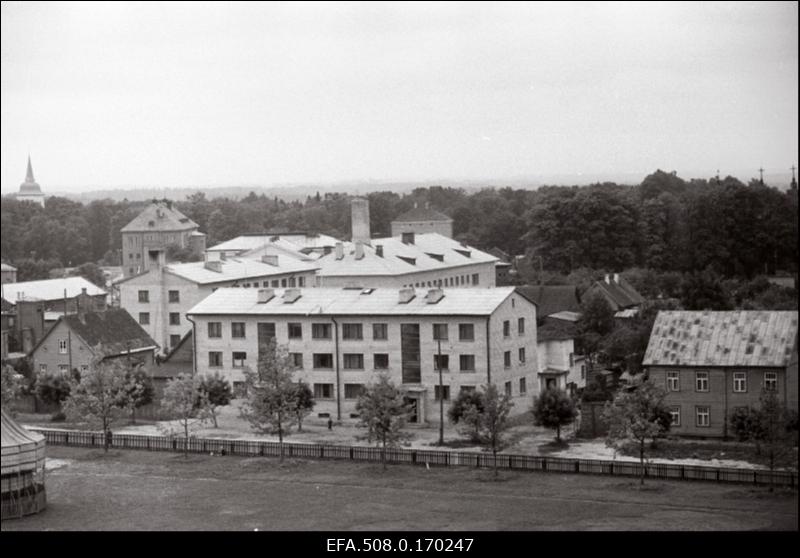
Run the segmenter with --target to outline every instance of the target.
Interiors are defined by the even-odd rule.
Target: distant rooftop
[[[139,232],[162,231],[183,231],[197,229],[198,225],[175,208],[173,204],[162,202],[153,202],[136,217],[121,229],[121,232]]]
[[[549,285],[528,285],[517,287],[517,290],[524,296],[533,301],[537,304],[539,317],[543,317],[564,311],[576,313],[581,310],[577,287],[573,285],[563,286],[559,285],[555,286]]]
[[[13,304],[21,298],[25,300],[42,300],[46,301],[64,299],[66,289],[66,298],[72,298],[80,294],[85,287],[88,295],[107,295],[106,291],[98,287],[84,278],[76,276],[63,278],[13,283],[7,283],[2,286],[3,298]]]
[[[188,311],[188,315],[216,314],[229,315],[259,315],[263,314],[290,315],[439,315],[484,316],[491,315],[501,303],[515,293],[512,286],[487,289],[442,289],[443,297],[433,304],[425,297],[430,290],[418,289],[406,289],[402,290],[414,295],[407,303],[400,303],[400,290],[383,288],[369,289],[323,288],[293,289],[287,290],[301,295],[291,303],[284,300],[287,289],[273,289],[274,296],[267,303],[259,303],[259,289],[220,288]]]
[[[442,213],[427,207],[415,207],[395,218],[391,222],[409,222],[432,221],[443,221],[452,222],[453,219]]]
[[[272,242],[290,243],[295,250],[323,248],[327,246],[333,247],[339,240],[328,235],[320,234],[311,234],[300,232],[290,232],[288,233],[276,233],[248,234],[242,235],[208,248],[207,251],[230,251],[241,252],[253,250],[264,246]]]
[[[5,263],[1,263],[3,264],[0,264],[0,270],[5,272],[8,271],[17,271],[17,268]]]
[[[211,266],[220,270],[209,269],[205,262],[197,262],[173,264],[166,266],[165,271],[200,284],[208,284],[234,280],[241,280],[253,278],[303,272],[312,272],[317,268],[313,263],[305,262],[286,256],[277,256],[277,265],[268,264],[257,260],[241,258],[231,258],[224,260],[214,261]]]
[[[722,312],[701,311],[660,311],[655,321],[643,362],[644,365],[717,366],[760,366],[783,367],[788,364],[797,342],[798,326],[798,313],[794,311],[732,311]]]

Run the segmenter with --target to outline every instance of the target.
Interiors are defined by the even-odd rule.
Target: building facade
[[[667,392],[665,403],[670,407],[673,417],[671,432],[683,435],[709,437],[728,437],[730,416],[738,408],[757,407],[763,390],[775,392],[788,408],[798,410],[797,377],[797,346],[798,312],[764,311],[702,312],[662,311],[657,315],[643,363],[648,377]]]
[[[425,423],[439,421],[439,395],[448,404],[462,390],[471,390],[492,382],[515,403],[512,414],[528,412],[532,395],[537,395],[536,306],[510,288],[486,289],[419,290],[411,289],[273,289],[220,289],[188,312],[195,324],[196,370],[199,374],[218,372],[235,383],[244,381],[243,367],[256,368],[260,345],[269,339],[286,348],[296,368],[296,377],[311,384],[317,404],[314,410],[318,417],[338,420],[354,418],[356,401],[361,389],[385,373],[404,392],[415,410],[410,422]],[[443,375],[441,394],[439,384],[439,366]]]

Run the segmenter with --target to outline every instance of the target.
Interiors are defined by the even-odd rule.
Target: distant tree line
[[[427,205],[452,217],[455,237],[482,250],[497,247],[512,255],[526,254],[536,270],[540,257],[543,269],[565,276],[582,269],[617,271],[640,268],[662,273],[686,273],[707,270],[723,278],[742,277],[749,279],[780,270],[797,272],[798,197],[796,189],[784,192],[752,180],[748,185],[731,176],[720,180],[687,180],[659,170],[634,187],[611,183],[566,187],[545,186],[536,190],[492,188],[469,192],[462,189],[437,186],[416,189],[403,195],[387,191],[368,194],[372,235],[389,236],[391,220],[417,205]],[[121,242],[120,229],[146,207],[147,202],[96,200],[86,205],[59,197],[48,198],[45,208],[5,196],[2,200],[2,258],[19,268],[19,280],[43,278],[43,269],[51,265],[74,266],[89,262],[111,265],[117,263]],[[208,198],[200,191],[175,204],[177,208],[198,223],[211,245],[245,233],[302,230],[350,238],[350,195],[338,193],[308,196],[305,201],[288,201],[253,193],[242,199]]]

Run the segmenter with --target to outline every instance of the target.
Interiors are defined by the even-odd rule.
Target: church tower
[[[17,199],[21,201],[29,201],[40,204],[44,208],[44,196],[38,183],[35,181],[32,169],[31,161],[29,155],[25,181],[20,185],[20,189],[16,196]]]
[[[790,190],[795,191],[797,190],[797,182],[795,176],[795,170],[796,170],[794,166],[791,167],[792,173],[792,179],[790,185]]]

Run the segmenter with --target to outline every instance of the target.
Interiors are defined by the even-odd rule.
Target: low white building
[[[120,281],[116,285],[119,291],[120,303],[152,338],[156,340],[165,352],[176,346],[191,327],[185,315],[188,310],[220,287],[238,287],[249,289],[272,287],[298,287],[313,286],[315,269],[314,264],[283,256],[266,256],[261,260],[231,258],[223,261],[162,264],[143,273]]]
[[[490,382],[512,397],[514,415],[529,411],[532,396],[537,394],[536,306],[510,288],[486,289],[357,289],[327,288],[305,289],[219,289],[187,312],[194,325],[196,373],[203,374],[218,372],[235,383],[244,381],[243,368],[257,366],[260,346],[270,338],[287,349],[296,367],[296,377],[310,384],[314,390],[317,416],[340,419],[355,418],[355,404],[361,389],[384,373],[406,393],[415,410],[410,422],[426,423],[439,421],[439,395],[448,403],[461,390],[475,389]],[[439,383],[439,365],[443,376],[441,395]]]

